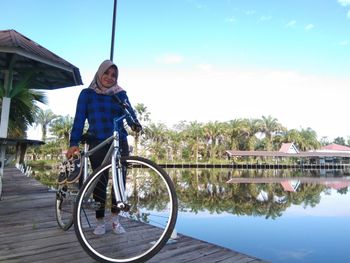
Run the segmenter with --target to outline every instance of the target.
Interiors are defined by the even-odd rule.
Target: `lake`
[[[289,263],[294,262],[334,262],[341,263],[350,262],[350,251],[348,247],[350,243],[350,172],[345,170],[274,170],[194,169],[166,169],[173,180],[177,191],[179,202],[179,213],[176,228],[177,232],[243,253],[273,262]],[[36,177],[49,185],[56,176],[53,170],[36,171]]]
[[[176,228],[178,232],[193,237],[226,247],[230,249],[273,262],[350,262],[350,252],[348,248],[350,241],[350,177],[348,171],[325,171],[255,170],[227,170],[223,169],[201,170],[196,169],[186,170],[168,169],[167,171],[176,183],[179,200],[179,214]]]

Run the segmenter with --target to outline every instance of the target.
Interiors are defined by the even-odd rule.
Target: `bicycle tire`
[[[3,185],[2,187],[3,183],[2,181],[3,179],[2,180],[3,175],[0,175],[0,202],[2,199],[2,193]]]
[[[106,222],[106,234],[97,236],[92,233],[92,222],[95,221],[95,210],[101,208],[101,204],[94,199],[92,192],[105,171],[109,170],[111,164],[106,165],[98,169],[87,179],[79,193],[75,204],[74,215],[74,226],[77,237],[84,250],[93,258],[100,262],[130,263],[143,262],[149,259],[158,253],[163,247],[169,239],[174,230],[176,222],[178,205],[175,188],[169,175],[160,167],[153,162],[147,159],[139,157],[122,157],[120,162],[126,166],[126,175],[125,190],[127,201],[130,205],[130,210],[121,212],[119,216],[120,221],[127,233],[119,234],[114,234]],[[112,206],[107,196],[105,208],[106,213]],[[111,183],[107,188],[107,193],[111,192]],[[111,172],[109,171],[109,183],[111,179]]]
[[[74,186],[65,184],[63,186],[62,184],[57,186],[57,190],[55,202],[55,208],[56,220],[59,226],[59,227],[65,231],[69,230],[72,225],[73,225],[73,221],[74,205],[77,194],[77,190]]]

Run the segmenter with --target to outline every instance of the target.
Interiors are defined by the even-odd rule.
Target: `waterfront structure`
[[[315,165],[319,166],[326,165],[350,165],[350,147],[345,146],[336,144],[332,144],[328,145],[316,150],[308,151],[299,151],[296,146],[292,143],[283,143],[279,151],[249,151],[227,150],[226,153],[230,159],[232,159],[235,161],[243,158],[247,158],[252,157],[258,162],[270,162],[279,163],[284,161],[288,158],[293,158],[291,161],[300,165]]]

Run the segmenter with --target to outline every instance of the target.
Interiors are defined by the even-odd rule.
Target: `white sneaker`
[[[98,220],[97,219],[97,224],[95,230],[94,228],[93,234],[98,235],[102,235],[106,233],[105,224],[104,220],[100,220],[102,219]]]
[[[122,234],[126,232],[122,225],[120,224],[118,216],[114,216],[113,218],[112,216],[112,228],[114,233],[117,234]]]

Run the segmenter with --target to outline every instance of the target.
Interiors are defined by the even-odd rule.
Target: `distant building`
[[[350,158],[345,156],[350,154],[350,147],[333,143],[322,147],[320,149],[312,151],[310,152],[322,154],[326,156],[321,156],[317,159],[310,160],[314,163],[318,163],[322,164],[329,163],[350,163]],[[345,155],[343,156],[338,156],[340,155]]]
[[[283,143],[278,151],[247,151],[227,150],[226,153],[229,158],[235,159],[243,157],[253,157],[266,159],[267,158],[271,158],[274,160],[282,160],[286,158],[294,157],[298,160],[297,162],[302,165],[307,164],[314,164],[318,165],[331,164],[350,164],[350,147],[345,146],[336,144],[331,144],[323,147],[317,150],[309,151],[299,151],[296,146],[292,143]]]
[[[333,143],[334,144],[331,144],[321,147],[321,149],[315,151],[318,152],[343,152],[350,153],[350,147]]]
[[[279,151],[280,152],[286,153],[297,154],[299,153],[299,151],[294,144],[295,143],[282,143],[281,147]]]

